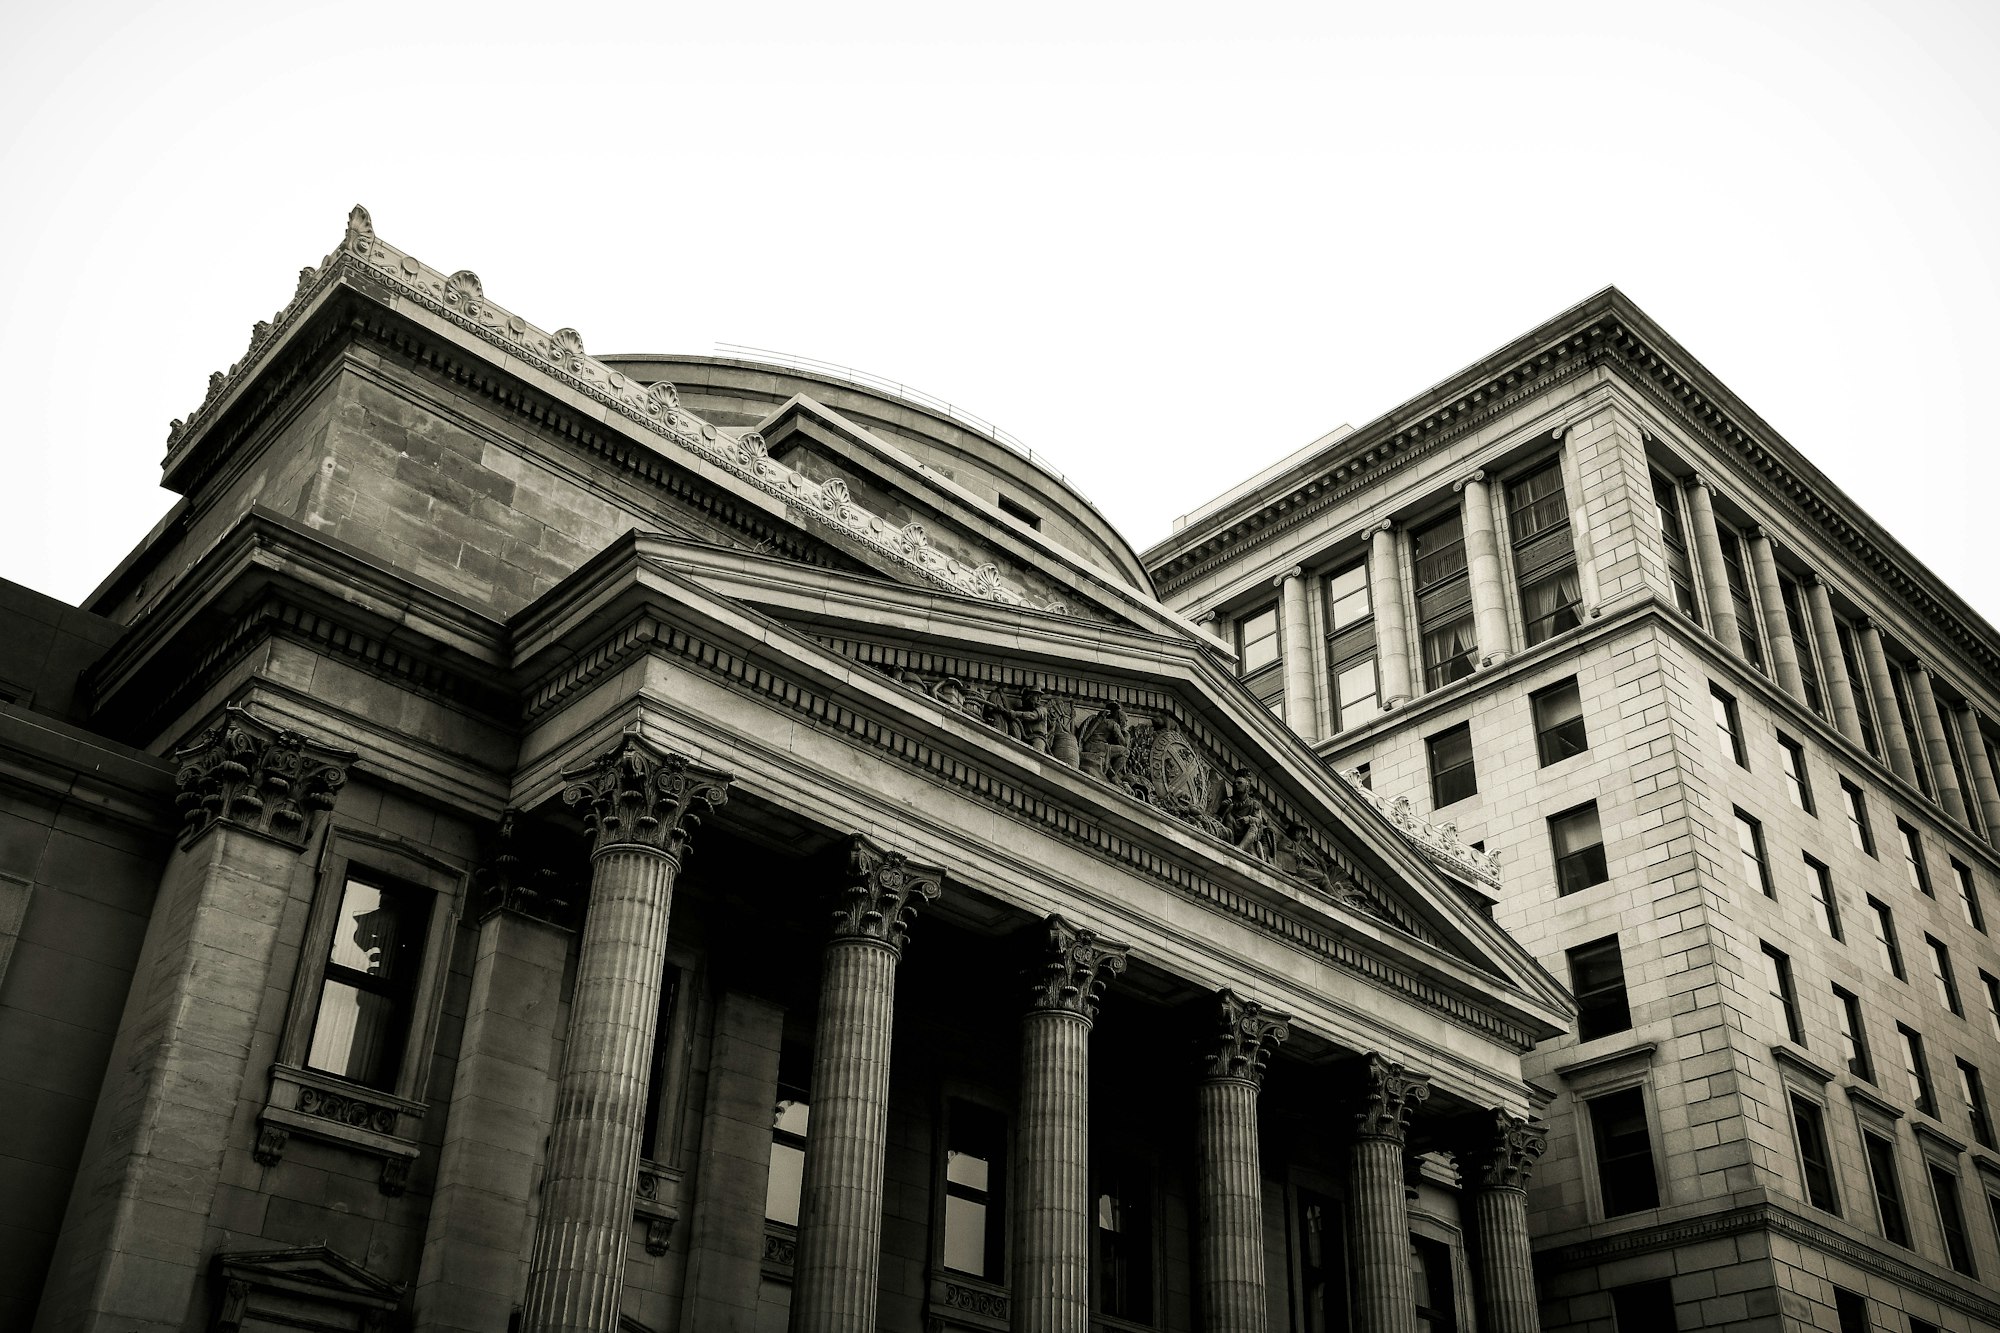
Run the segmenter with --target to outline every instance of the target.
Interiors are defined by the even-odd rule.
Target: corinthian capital
[[[564,803],[581,811],[592,840],[592,857],[615,848],[644,848],[680,858],[693,827],[699,824],[702,814],[725,802],[731,775],[694,764],[684,756],[657,749],[633,729],[628,729],[612,752],[562,771]]]
[[[298,733],[263,721],[239,706],[228,705],[222,719],[191,745],[177,751],[176,802],[184,814],[184,846],[220,822],[246,829],[303,849],[318,819],[333,807],[355,753],[318,744]]]
[[[1535,1162],[1547,1148],[1547,1127],[1497,1109],[1470,1119],[1463,1129],[1453,1149],[1465,1177],[1485,1189],[1509,1188],[1526,1190]]]
[[[1031,981],[1030,1011],[1070,1012],[1093,1021],[1105,984],[1125,969],[1130,948],[1126,944],[1101,940],[1095,932],[1074,928],[1057,915],[1046,917],[1047,942]]]
[[[1401,1065],[1371,1053],[1365,1058],[1360,1071],[1360,1085],[1356,1093],[1355,1122],[1357,1136],[1402,1140],[1406,1134],[1410,1118],[1419,1104],[1428,1098],[1430,1091],[1429,1077],[1411,1072]]]
[[[903,853],[882,849],[858,833],[850,837],[846,857],[844,882],[833,915],[833,937],[873,940],[900,952],[918,907],[939,897],[943,878],[942,870],[912,865]]]
[[[1202,1044],[1201,1062],[1204,1076],[1211,1079],[1236,1079],[1260,1084],[1271,1051],[1289,1035],[1289,1016],[1268,1011],[1260,1003],[1243,999],[1225,988],[1217,992],[1216,1025],[1211,1035]]]

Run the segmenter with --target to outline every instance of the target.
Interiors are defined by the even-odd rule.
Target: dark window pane
[[[1951,1266],[1957,1271],[1968,1276],[1977,1276],[1961,1204],[1957,1175],[1932,1162],[1928,1171]]]
[[[1412,540],[1416,587],[1422,590],[1464,573],[1466,564],[1461,514],[1456,512],[1413,533]]]
[[[1795,1130],[1797,1135],[1808,1201],[1815,1207],[1837,1215],[1840,1211],[1823,1116],[1819,1106],[1794,1093],[1791,1098]]]
[[[1874,1333],[1865,1297],[1856,1292],[1835,1287],[1835,1303],[1838,1322],[1838,1333]]]
[[[1449,1248],[1438,1241],[1425,1237],[1411,1236],[1412,1294],[1416,1312],[1416,1326],[1420,1333],[1456,1333],[1457,1327],[1451,1253]]]
[[[1552,843],[1555,855],[1559,893],[1564,895],[1605,882],[1608,878],[1607,862],[1601,836],[1597,809],[1594,803],[1552,818],[1550,822]]]
[[[1477,786],[1473,749],[1468,726],[1463,724],[1427,739],[1427,744],[1434,808],[1440,808],[1476,794]]]
[[[394,1062],[400,1054],[400,1016],[395,998],[365,990],[329,977],[323,984],[319,1009],[307,1062],[312,1068],[374,1087],[386,1087],[394,1081]]]
[[[1094,1273],[1097,1312],[1144,1322],[1152,1321],[1154,1235],[1152,1217],[1152,1173],[1149,1163],[1124,1154],[1111,1154],[1099,1170],[1099,1185],[1092,1210],[1096,1243]]]
[[[1572,989],[1578,1004],[1578,1038],[1587,1041],[1606,1034],[1627,1030],[1632,1027],[1618,938],[1611,936],[1567,951]]]
[[[1577,681],[1573,678],[1539,692],[1531,698],[1540,762],[1544,766],[1587,750],[1588,740]]]
[[[1865,1130],[1862,1136],[1883,1237],[1896,1244],[1908,1247],[1910,1243],[1908,1228],[1902,1205],[1893,1147],[1889,1140]]]
[[[1605,1214],[1611,1217],[1659,1206],[1659,1196],[1643,1097],[1640,1089],[1632,1088],[1591,1099],[1588,1103],[1596,1152],[1601,1198]]]
[[[1678,1325],[1670,1280],[1657,1279],[1613,1288],[1611,1293],[1617,1333],[1677,1333]]]

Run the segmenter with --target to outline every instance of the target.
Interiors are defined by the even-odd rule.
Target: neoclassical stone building
[[[10,589],[0,685],[0,1325],[48,1330],[1138,1330],[1535,1330],[1527,1201],[1551,1092],[1524,1077],[1524,1057],[1575,1021],[1566,989],[1496,922],[1515,890],[1491,857],[1345,780],[1241,678],[1239,655],[1159,600],[1146,565],[1086,502],[1041,467],[940,410],[793,368],[700,358],[592,357],[574,329],[549,333],[381,239],[358,208],[341,242],[169,437],[163,480],[182,499],[79,610]]]
[[[1163,602],[1206,623],[1239,656],[1243,682],[1322,757],[1402,818],[1439,821],[1501,858],[1507,873],[1493,915],[1577,996],[1577,1023],[1529,1054],[1528,1077],[1548,1090],[1549,1146],[1528,1193],[1545,1330],[1984,1330],[2000,1328],[2000,1156],[1989,1099],[2000,1074],[2000,955],[1989,933],[2000,877],[2000,635],[1618,291],[1605,291],[1360,430],[1338,432],[1190,516],[1145,558]],[[1924,466],[1917,443],[1896,443],[1883,464]]]

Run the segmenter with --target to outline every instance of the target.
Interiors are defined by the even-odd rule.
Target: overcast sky
[[[475,269],[491,299],[544,327],[577,326],[590,352],[709,352],[729,341],[810,355],[904,381],[998,423],[1046,455],[1140,547],[1166,536],[1173,517],[1342,422],[1363,423],[1605,285],[1619,285],[1990,620],[2000,620],[1991,380],[1999,360],[2000,5],[1991,0],[1702,4],[1039,5],[952,6],[251,3],[0,5],[0,399],[10,408],[0,481],[0,575],[79,601],[172,502],[156,485],[166,432],[338,239],[350,204],[366,203],[384,239],[442,269]]]

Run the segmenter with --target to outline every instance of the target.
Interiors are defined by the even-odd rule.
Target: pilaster
[[[308,740],[231,704],[216,725],[175,756],[184,832],[164,871],[53,1260],[36,1327],[47,1329],[179,1330],[207,1273],[202,1245],[263,1004],[287,900],[310,891],[310,864],[302,854],[318,840],[355,756]]]
[[[1267,1333],[1263,1252],[1262,1178],[1257,1105],[1262,1076],[1272,1050],[1289,1035],[1288,1018],[1225,990],[1218,992],[1215,1027],[1203,1045],[1203,1067],[1198,1089],[1198,1170],[1202,1328],[1210,1333]]]
[[[564,771],[563,801],[582,812],[592,843],[592,889],[582,935],[572,1007],[522,1321],[525,1333],[616,1333],[670,911],[673,886],[691,830],[703,813],[725,801],[729,777],[655,748],[632,730],[612,752]]]
[[[1022,1030],[1022,1078],[1016,1134],[1018,1195],[1014,1211],[1011,1318],[1015,1333],[1087,1333],[1090,1324],[1089,1295],[1090,1230],[1089,1195],[1088,1038],[1103,987],[1127,965],[1128,946],[1105,941],[1052,915],[1044,922],[1046,937],[1038,966],[1031,974],[1029,1003]]]
[[[902,853],[886,850],[855,834],[847,848],[843,886],[833,914],[833,934],[825,952],[813,1068],[813,1121],[806,1152],[790,1326],[794,1333],[835,1333],[875,1327],[896,965],[918,906],[940,896],[942,871],[912,865]]]
[[[1986,839],[1991,844],[2000,846],[2000,775],[1996,775],[1985,744],[1979,715],[1975,709],[1968,707],[1956,711],[1957,722],[1961,729],[1961,742],[1974,789],[1971,795],[1976,801],[1983,817]]]

